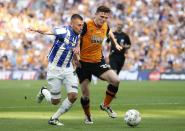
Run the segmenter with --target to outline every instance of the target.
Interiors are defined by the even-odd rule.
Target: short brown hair
[[[71,16],[71,20],[76,19],[84,20],[83,19],[83,17],[78,14],[74,14]]]
[[[96,13],[102,12],[106,13],[110,13],[111,12],[110,8],[107,7],[102,5],[103,6],[99,6],[96,11]]]

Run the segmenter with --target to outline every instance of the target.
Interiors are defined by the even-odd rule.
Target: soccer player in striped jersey
[[[59,121],[59,117],[70,109],[72,105],[76,100],[77,99],[78,87],[78,79],[74,70],[72,63],[73,56],[77,55],[78,54],[80,50],[78,45],[78,41],[81,31],[83,27],[83,18],[79,15],[74,13],[71,17],[71,22],[69,26],[64,26],[60,28],[54,28],[54,30],[49,30],[35,29],[29,28],[29,31],[32,31],[40,33],[46,35],[55,35],[56,37],[52,48],[48,56],[49,61],[47,75],[48,87],[43,86],[40,90],[37,96],[37,103],[41,103],[44,98],[49,102],[57,106],[60,102],[61,97],[60,92],[61,94],[61,89],[62,83],[65,87],[67,92],[67,98],[64,99],[59,108],[53,115],[48,122],[48,124],[52,125],[56,125],[60,126],[64,124]]]

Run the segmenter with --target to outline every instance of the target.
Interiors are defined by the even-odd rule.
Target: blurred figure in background
[[[115,71],[118,75],[121,70],[124,64],[127,52],[131,45],[130,39],[128,35],[127,33],[126,35],[126,33],[122,31],[123,25],[122,21],[121,23],[120,21],[117,26],[115,33],[114,31],[113,33],[116,39],[118,44],[124,48],[120,51],[115,48],[113,41],[110,37],[108,40],[106,41],[111,43],[111,45],[109,57],[109,63],[112,69],[115,70]]]

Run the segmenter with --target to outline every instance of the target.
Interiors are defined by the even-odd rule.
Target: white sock
[[[46,101],[47,101],[51,103],[51,95],[50,91],[46,90],[48,89],[44,89],[43,88],[42,93],[45,97]]]
[[[62,103],[60,107],[59,108],[52,117],[52,119],[54,119],[58,118],[63,114],[69,110],[71,108],[72,104],[68,99],[67,97]]]

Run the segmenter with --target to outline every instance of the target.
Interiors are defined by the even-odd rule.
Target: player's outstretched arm
[[[54,35],[54,32],[52,30],[48,29],[37,29],[30,27],[26,29],[29,31],[31,31],[39,33],[45,35]]]
[[[116,40],[112,31],[110,29],[109,34],[110,38],[112,39],[114,44],[115,44],[116,49],[120,50],[118,51],[122,50],[122,46],[119,45]]]

